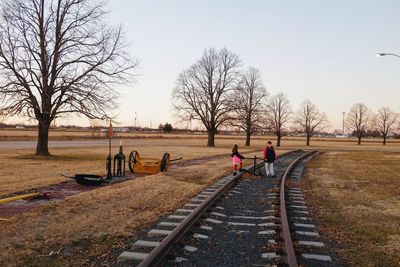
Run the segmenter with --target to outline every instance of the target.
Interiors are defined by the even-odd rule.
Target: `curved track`
[[[299,161],[313,153],[315,153],[312,151],[303,154],[294,160],[286,169],[281,178],[280,193],[280,217],[281,221],[283,245],[283,249],[285,257],[285,261],[289,266],[294,267],[298,266],[294,247],[289,226],[289,222],[288,217],[286,210],[286,189],[285,191],[287,177],[292,170]]]
[[[286,210],[288,197],[285,193],[294,191],[287,191],[288,177],[299,163],[310,159],[316,152],[293,151],[280,156],[276,164],[276,169],[280,178],[271,178],[248,176],[242,178],[242,174],[225,176],[217,182],[197,195],[180,209],[176,210],[174,214],[160,220],[157,225],[146,234],[144,240],[138,240],[118,257],[118,266],[265,266],[284,263],[290,266],[298,266],[298,262],[303,261],[298,256],[292,239],[293,231],[289,217],[292,212]],[[258,168],[262,168],[263,164],[259,163]],[[252,171],[250,167],[246,170]]]

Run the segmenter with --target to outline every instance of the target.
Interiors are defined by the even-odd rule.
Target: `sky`
[[[376,52],[400,53],[400,1],[322,0],[241,1],[205,0],[201,1],[181,0],[156,1],[110,0],[108,4],[110,24],[122,25],[127,40],[130,44],[129,51],[132,56],[140,60],[135,83],[118,88],[121,94],[117,120],[123,125],[134,125],[136,113],[137,125],[155,127],[160,123],[170,122],[176,124],[171,101],[172,91],[179,74],[198,60],[206,47],[220,49],[224,47],[240,55],[245,67],[252,66],[260,69],[266,89],[272,95],[281,92],[285,93],[295,109],[307,98],[328,114],[332,130],[341,128],[342,112],[349,110],[354,103],[363,102],[375,112],[384,105],[400,113],[400,59],[393,57],[376,58]],[[69,119],[68,123],[74,124],[77,119]],[[88,120],[81,120],[85,124]]]

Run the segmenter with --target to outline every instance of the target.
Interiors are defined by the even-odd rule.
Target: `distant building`
[[[130,131],[129,128],[125,127],[116,127],[112,130],[115,132],[129,132]]]

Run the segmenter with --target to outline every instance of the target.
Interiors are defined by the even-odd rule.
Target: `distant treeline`
[[[164,124],[160,124],[158,128],[140,127],[129,126],[127,127],[114,127],[113,132],[120,132],[133,133],[137,132],[144,133],[160,133],[183,134],[207,134],[207,130],[198,129],[178,128],[174,127],[169,122]],[[61,131],[107,131],[107,127],[98,126],[88,127],[73,125],[61,125],[59,126],[51,127],[52,130]],[[0,129],[18,129],[36,130],[39,128],[35,125],[15,124],[0,123]],[[220,130],[216,133],[220,135],[245,136],[247,132],[238,130]],[[362,137],[371,138],[382,138],[382,134],[377,130],[369,130],[361,132]],[[335,137],[342,134],[337,130],[330,132],[319,132],[317,136],[322,137]],[[270,136],[275,134],[271,131],[264,131],[260,129],[254,132],[253,135],[262,136]],[[287,136],[298,137],[305,137],[304,133],[292,131],[286,134]],[[392,132],[389,138],[400,139],[400,132]],[[358,137],[357,131],[353,131],[352,133],[345,136],[350,137]]]

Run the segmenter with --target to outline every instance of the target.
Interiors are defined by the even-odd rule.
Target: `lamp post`
[[[392,53],[377,53],[376,56],[378,57],[389,56],[393,56],[399,58],[400,58],[400,55],[399,55]]]

